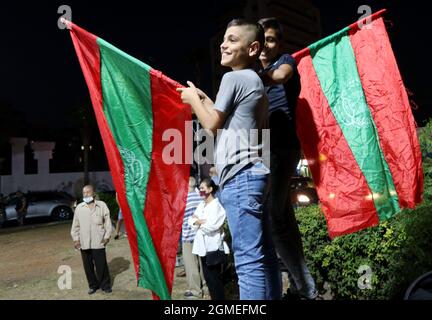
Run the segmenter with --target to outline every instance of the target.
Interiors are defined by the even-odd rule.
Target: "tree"
[[[91,150],[92,132],[97,129],[97,125],[94,113],[92,106],[88,103],[82,103],[77,105],[72,109],[71,113],[71,117],[73,122],[79,130],[81,135],[83,155],[83,175],[84,185],[89,184],[89,167],[90,155],[89,151]]]

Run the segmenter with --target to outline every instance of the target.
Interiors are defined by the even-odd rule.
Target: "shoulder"
[[[188,192],[188,197],[192,198],[199,197],[200,197],[198,193],[195,191],[191,191],[193,192]]]
[[[108,209],[108,207],[104,201],[99,200],[95,200],[95,204],[98,206],[101,206],[99,207],[106,209],[104,208]]]
[[[226,81],[244,83],[245,79],[261,80],[260,79],[258,75],[254,70],[250,69],[245,69],[243,70],[231,71],[224,74],[222,80],[222,81]]]
[[[84,210],[85,210],[86,207],[84,202],[82,202],[78,204],[77,205],[75,209],[75,214],[76,214]]]
[[[82,202],[78,204],[76,208],[78,209],[81,208],[82,208],[86,205],[84,204],[86,203]]]
[[[284,64],[288,64],[292,66],[292,67],[296,67],[297,64],[295,59],[289,54],[282,54],[278,60],[277,64],[279,65]]]
[[[222,211],[225,212],[225,211],[218,198],[215,198],[210,204],[212,208],[213,209],[218,211]]]
[[[225,72],[227,73],[223,74],[222,78],[222,81],[230,80],[231,79],[236,78],[236,72],[234,71],[228,71],[230,72]]]
[[[202,200],[200,196],[201,195],[195,194],[188,194],[187,199],[187,206],[190,207],[194,207],[198,206],[198,205]]]
[[[235,71],[231,71],[224,74],[221,80],[221,88],[234,87],[237,83],[241,83],[241,77],[239,77],[238,73],[234,72]]]

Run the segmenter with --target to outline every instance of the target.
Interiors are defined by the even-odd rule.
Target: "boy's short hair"
[[[229,22],[227,26],[227,29],[234,26],[245,26],[249,28],[249,30],[253,31],[254,35],[255,35],[253,40],[251,41],[258,41],[260,45],[260,52],[264,46],[265,40],[264,30],[261,25],[250,20],[245,19],[241,18],[237,18],[239,19],[234,19]]]
[[[277,19],[273,17],[268,17],[270,18],[263,18],[258,21],[258,24],[260,24],[264,30],[264,31],[270,28],[274,29],[276,32],[276,33],[278,40],[282,40],[283,38],[283,28],[282,26]]]

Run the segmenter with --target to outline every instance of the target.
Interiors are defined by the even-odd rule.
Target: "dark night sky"
[[[105,1],[53,1],[40,4],[7,4],[0,2],[0,100],[15,109],[21,110],[30,124],[60,127],[69,126],[68,113],[72,106],[89,100],[88,93],[68,32],[57,28],[57,20],[60,16],[56,9],[63,4],[68,4],[72,9],[73,19],[75,23],[180,82],[193,79],[193,71],[191,65],[187,60],[189,54],[194,48],[207,45],[208,40],[216,30],[215,15],[235,0],[210,0],[202,1],[117,1],[113,4]],[[422,109],[414,113],[419,125],[432,108],[429,77],[432,68],[426,56],[429,31],[425,28],[428,21],[427,11],[421,1],[396,1],[312,1],[320,9],[324,36],[335,32],[356,20],[359,16],[357,9],[360,4],[369,4],[374,12],[383,7],[389,8],[389,13],[386,17],[394,22],[394,27],[388,31],[406,86],[415,93],[415,99]]]

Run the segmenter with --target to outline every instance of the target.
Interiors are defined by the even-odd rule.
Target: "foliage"
[[[432,119],[430,119],[423,128],[419,129],[419,139],[420,145],[422,152],[422,157],[424,177],[425,178],[424,185],[424,199],[427,201],[432,201]]]
[[[119,209],[119,207],[116,200],[115,193],[116,192],[98,192],[97,195],[98,200],[104,201],[107,205],[110,211],[111,220],[113,221],[117,220],[118,213]]]
[[[327,230],[325,220],[318,206],[312,206],[299,209],[296,213],[303,239],[306,260],[320,290],[324,292],[324,283],[327,282],[335,299],[388,299],[401,298],[411,282],[421,275],[432,270],[432,244],[429,239],[432,232],[432,205],[424,204],[414,210],[407,210],[375,227],[369,228],[356,233],[335,238],[332,242],[327,235]],[[362,266],[367,266],[371,272],[371,277],[366,276],[358,269]],[[371,289],[365,288],[365,284],[362,280],[370,278]]]

